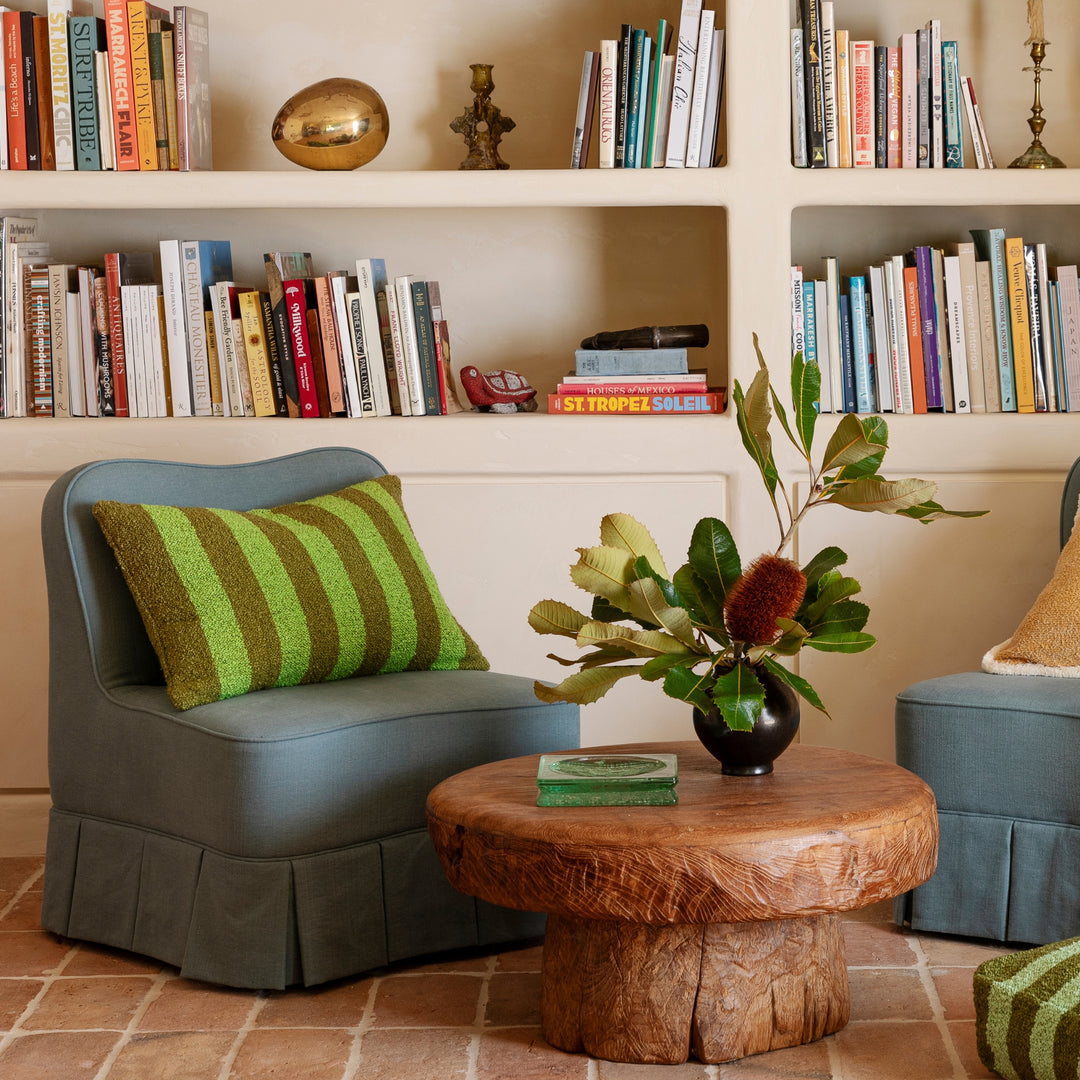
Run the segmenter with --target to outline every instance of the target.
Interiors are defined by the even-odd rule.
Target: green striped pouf
[[[974,973],[974,995],[978,1052],[984,1065],[1009,1080],[1076,1080],[1080,1074],[1080,937],[996,958],[981,964]]]

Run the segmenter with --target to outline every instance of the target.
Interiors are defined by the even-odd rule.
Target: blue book
[[[942,67],[944,108],[945,168],[964,168],[964,154],[961,113],[964,107],[962,103],[958,60],[957,41],[943,41],[942,46]]]
[[[802,292],[802,298],[804,329],[804,363],[818,362],[817,338],[815,321],[816,303],[816,290],[814,281],[804,281]]]
[[[1001,228],[969,230],[975,244],[978,258],[989,262],[991,281],[991,289],[996,341],[996,358],[1001,396],[1001,408],[1003,412],[1017,411],[1017,402],[1006,268],[1005,263],[1005,230]]]
[[[642,76],[640,80],[640,92],[636,125],[636,148],[634,164],[635,168],[650,167],[646,163],[645,150],[648,140],[649,100],[651,84],[652,58],[652,39],[646,35],[644,41],[642,67]]]
[[[857,412],[857,403],[854,370],[852,332],[849,295],[841,294],[838,298],[841,364],[843,388],[843,412]]]
[[[641,98],[641,87],[643,74],[648,70],[644,67],[646,34],[643,28],[634,28],[632,33],[627,92],[627,116],[624,155],[624,167],[639,167],[638,149],[640,138]]]
[[[686,347],[676,348],[638,349],[577,349],[575,353],[576,375],[605,375],[680,374],[688,372],[688,356]]]
[[[940,354],[938,341],[939,325],[933,278],[932,249],[927,245],[919,245],[914,250],[914,263],[917,271],[921,318],[921,332],[927,403],[927,409],[943,409],[943,402],[941,375],[938,358]]]
[[[101,169],[98,117],[98,100],[95,73],[95,50],[104,51],[107,47],[104,20],[93,16],[70,16],[68,22],[69,54],[75,165],[78,170],[92,171]]]
[[[412,302],[424,400],[424,415],[440,415],[442,411],[439,385],[438,368],[428,286],[426,280],[411,280],[410,285],[410,294]]]
[[[866,298],[866,278],[857,274],[848,278],[853,363],[856,395],[856,411],[860,413],[871,413],[875,412],[873,378],[870,361],[870,345],[869,322]]]

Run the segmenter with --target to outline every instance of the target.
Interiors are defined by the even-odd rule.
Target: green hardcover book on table
[[[677,758],[675,754],[617,754],[555,754],[541,755],[537,774],[538,806],[628,806],[675,805],[678,801],[676,786],[678,781]]]

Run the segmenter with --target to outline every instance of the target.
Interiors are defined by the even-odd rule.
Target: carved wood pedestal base
[[[541,1012],[543,1037],[556,1048],[619,1062],[675,1064],[685,1062],[691,1053],[702,1062],[716,1063],[816,1040],[845,1026],[850,1013],[844,944],[836,914],[752,922],[657,926],[549,915],[544,946]]]

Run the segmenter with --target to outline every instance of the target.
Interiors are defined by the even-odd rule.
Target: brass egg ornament
[[[273,121],[271,135],[275,146],[287,159],[306,168],[317,170],[353,170],[373,160],[385,146],[389,133],[389,118],[385,103],[377,91],[366,83],[351,78],[335,77],[319,81],[295,93],[279,109]]]

